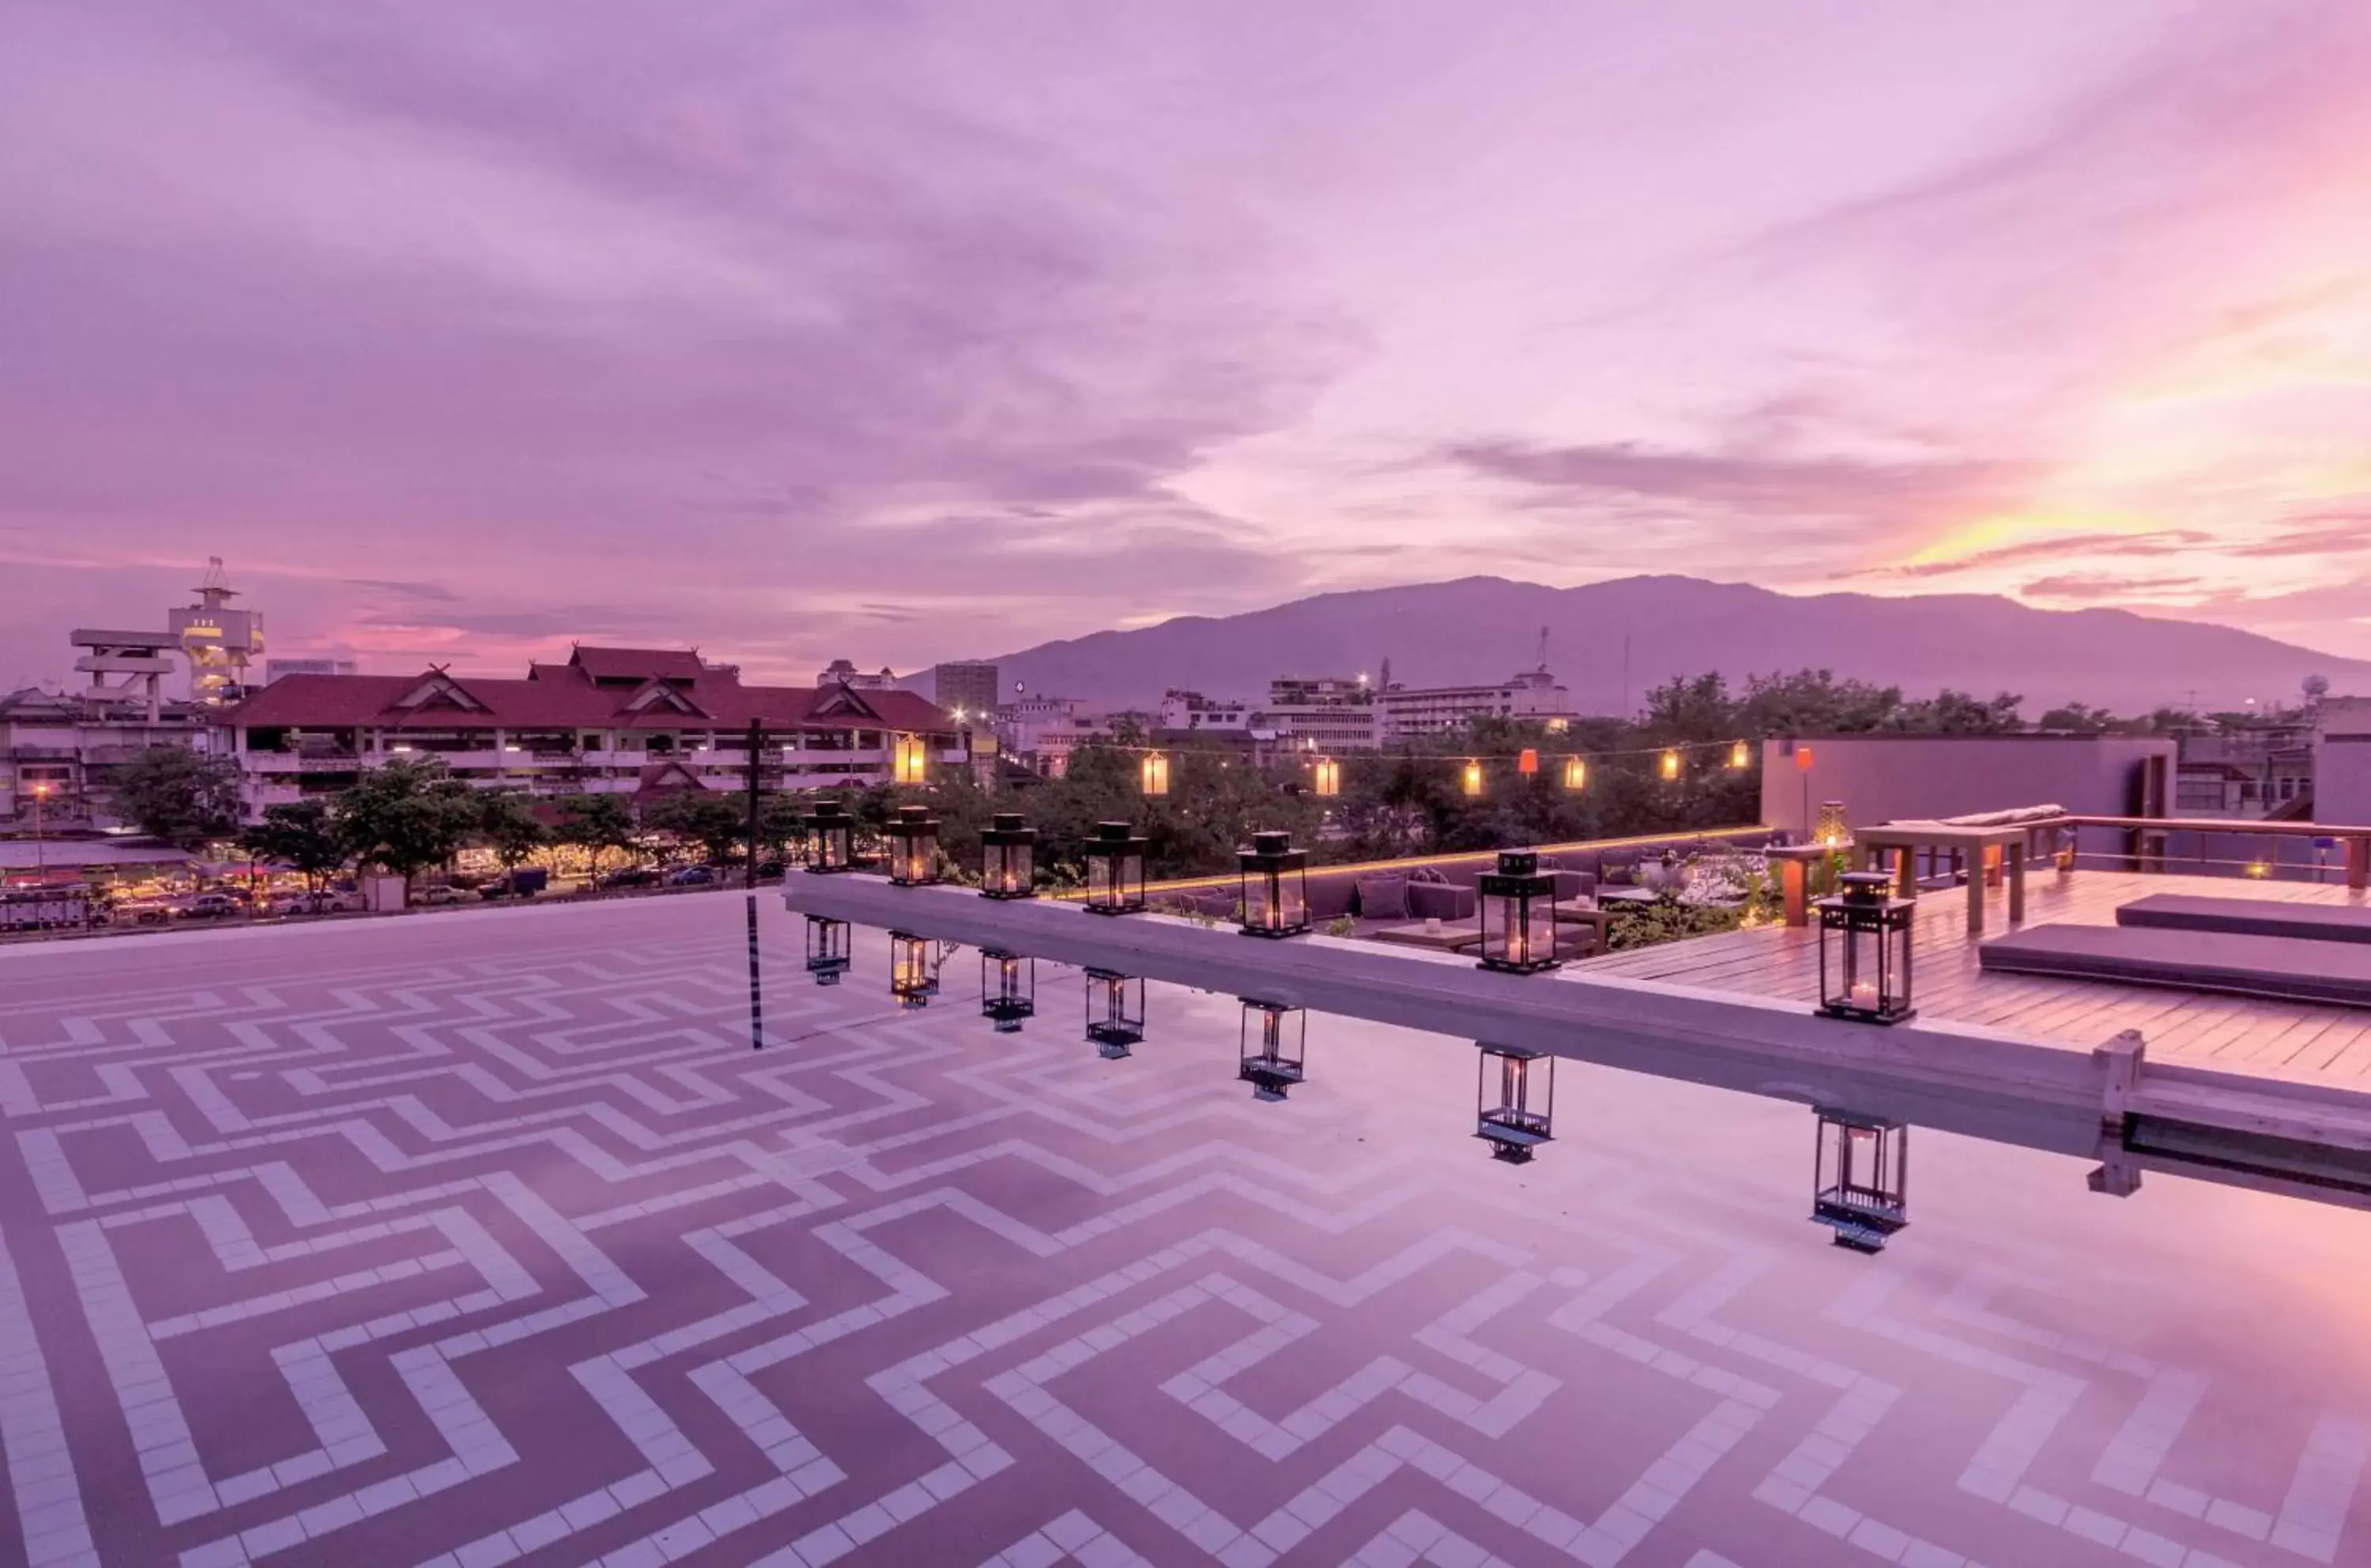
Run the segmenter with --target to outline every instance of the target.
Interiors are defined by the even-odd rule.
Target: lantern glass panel
[[[1282,1101],[1290,1088],[1305,1081],[1305,1045],[1306,1014],[1303,1009],[1280,1003],[1244,998],[1243,1004],[1239,1078],[1253,1085],[1255,1100]]]
[[[851,935],[850,923],[810,914],[806,918],[805,968],[818,986],[836,986],[851,966]]]
[[[1144,838],[1134,835],[1128,823],[1106,823],[1099,824],[1095,837],[1089,841],[1084,853],[1087,888],[1086,907],[1093,913],[1115,915],[1141,911],[1145,906]]]
[[[903,1009],[917,1009],[927,1008],[930,998],[938,993],[941,952],[936,944],[918,936],[894,931],[890,933],[891,951],[891,994]]]
[[[1497,869],[1477,879],[1481,930],[1480,962],[1482,967],[1511,973],[1532,973],[1556,968],[1556,883],[1553,876],[1538,871],[1536,853],[1529,851],[1504,851],[1499,854]]]
[[[1145,1032],[1144,980],[1091,967],[1086,973],[1086,1038],[1097,1046],[1099,1055],[1109,1060],[1128,1056],[1133,1045],[1141,1042]]]
[[[1289,835],[1279,832],[1255,833],[1253,847],[1239,851],[1239,882],[1243,928],[1247,934],[1280,938],[1304,932],[1311,928],[1306,884],[1306,853],[1290,847]]]
[[[939,881],[938,856],[939,823],[921,806],[900,807],[899,815],[886,825],[885,839],[886,849],[886,873],[891,882],[907,886],[931,884]]]
[[[1836,1244],[1865,1252],[1879,1251],[1889,1238],[1906,1226],[1907,1127],[1891,1119],[1823,1107],[1817,1110],[1813,1220],[1834,1228]]]
[[[982,1011],[999,1033],[1017,1032],[1035,1011],[1035,960],[998,950],[983,949],[981,954],[981,984]]]
[[[854,869],[853,845],[854,819],[836,801],[820,802],[807,817],[806,869],[811,872],[828,873],[847,871]]]
[[[1479,1046],[1476,1136],[1491,1144],[1494,1157],[1511,1163],[1527,1163],[1537,1146],[1552,1139],[1555,1058],[1541,1051],[1484,1043]]]
[[[1034,896],[1034,855],[1035,833],[1019,813],[997,813],[990,827],[983,832],[983,895],[997,899],[1015,899]]]
[[[1912,966],[1914,903],[1886,896],[1887,878],[1880,872],[1845,874],[1842,894],[1819,900],[1821,1011],[1832,1017],[1885,1024],[1903,1022],[1914,1016]]]

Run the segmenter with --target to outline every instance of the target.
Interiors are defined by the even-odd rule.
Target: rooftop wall
[[[2078,814],[2124,815],[2137,807],[2140,771],[2148,756],[2161,756],[2169,780],[2177,749],[2172,739],[2115,735],[2018,734],[1993,736],[1856,734],[1773,739],[1764,742],[1762,818],[1764,824],[1807,835],[1806,802],[1814,820],[1822,801],[1842,800],[1852,824],[1946,817],[2048,803]],[[1808,775],[1797,766],[1795,748],[1808,745],[1813,756]]]

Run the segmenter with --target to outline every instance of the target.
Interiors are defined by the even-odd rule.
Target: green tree
[[[209,840],[226,837],[237,832],[244,815],[241,769],[234,758],[202,754],[181,745],[161,744],[147,747],[116,771],[112,784],[118,811],[147,834],[177,848],[194,851]]]
[[[2025,728],[2018,711],[2022,698],[2004,691],[1987,701],[1949,687],[1941,689],[1935,698],[1904,705],[1892,727],[1914,732],[1964,734],[2009,733]]]
[[[728,864],[746,837],[746,800],[711,790],[688,789],[665,794],[642,811],[644,827],[669,835],[679,844],[698,844],[709,865]]]
[[[406,878],[449,859],[480,821],[481,810],[475,790],[447,775],[442,764],[432,760],[399,759],[365,772],[338,798],[337,816],[347,845],[358,859]]]
[[[504,870],[514,869],[550,840],[550,831],[533,809],[532,801],[523,793],[498,790],[479,794],[476,831],[483,836]]]
[[[2037,728],[2043,731],[2101,733],[2122,727],[2122,723],[2108,709],[2092,708],[2077,701],[2049,709],[2042,714],[2037,722]]]
[[[613,793],[589,793],[569,797],[561,803],[562,821],[559,835],[561,840],[584,848],[588,855],[588,873],[597,872],[599,858],[603,850],[630,848],[635,842],[633,819],[624,801]]]
[[[311,800],[267,806],[259,823],[247,828],[240,837],[242,845],[251,856],[293,869],[305,876],[308,891],[318,892],[324,879],[342,870],[351,857],[347,842],[326,801]]]

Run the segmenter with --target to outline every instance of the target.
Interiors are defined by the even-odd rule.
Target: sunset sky
[[[11,9],[0,42],[0,688],[65,674],[70,627],[153,625],[219,554],[284,653],[350,651],[371,668],[513,668],[571,640],[699,645],[770,674],[991,653],[1116,624],[1255,607],[1310,592],[1486,572],[1556,583],[1671,571],[1800,591],[2002,592],[2047,608],[2117,604],[2212,619],[2371,658],[2371,5],[2023,0],[1331,5],[929,3],[75,0]]]

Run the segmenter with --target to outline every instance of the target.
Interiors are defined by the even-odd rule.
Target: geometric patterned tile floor
[[[1038,1019],[1004,1036],[977,1016],[969,953],[928,1011],[897,1014],[885,997],[885,938],[858,932],[856,973],[829,990],[805,982],[797,919],[762,897],[769,1049],[748,1050],[742,899],[727,894],[281,930],[131,939],[0,951],[0,1563],[492,1564],[1582,1564],[1671,1567],[2371,1563],[2371,1216],[2159,1178],[2129,1201],[2088,1194],[2081,1163],[1920,1132],[1913,1140],[1912,1228],[1877,1260],[1833,1249],[1807,1219],[1811,1125],[1802,1109],[1566,1063],[1556,1141],[1530,1167],[1496,1165],[1473,1138],[1471,1044],[1332,1017],[1310,1020],[1310,1083],[1266,1105],[1233,1078],[1234,1001],[1157,988],[1135,1057],[1106,1063],[1080,1040],[1076,974],[1041,963]]]

